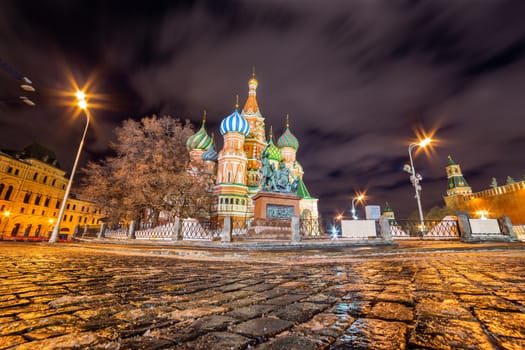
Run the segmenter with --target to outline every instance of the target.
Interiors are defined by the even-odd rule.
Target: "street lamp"
[[[413,162],[412,154],[412,150],[417,147],[425,147],[430,144],[432,140],[428,137],[418,143],[412,143],[408,146],[408,150],[410,162],[410,166],[406,165],[405,166],[404,170],[410,174],[410,180],[414,187],[415,191],[415,197],[417,201],[420,220],[420,227],[421,233],[425,231],[424,219],[422,210],[421,201],[420,195],[422,187],[419,183],[422,179],[421,175],[416,173]]]
[[[50,243],[55,243],[57,240],[61,222],[73,180],[77,166],[83,146],[85,138],[88,128],[90,120],[90,116],[89,112],[87,108],[88,106],[87,102],[85,98],[85,93],[81,91],[77,91],[76,95],[77,99],[77,104],[80,109],[84,110],[86,118],[86,123],[82,138],[78,149],[73,167],[70,176],[68,184],[66,188],[57,220],[56,224],[49,240]]]
[[[352,214],[352,218],[353,220],[357,220],[358,218],[357,214],[356,216],[355,203],[357,201],[361,201],[364,197],[364,195],[362,194],[357,197],[352,198],[352,202],[351,203],[352,206],[351,210]]]

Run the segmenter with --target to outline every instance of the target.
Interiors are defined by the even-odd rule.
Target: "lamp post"
[[[352,198],[351,206],[352,206],[351,210],[352,214],[352,218],[353,220],[357,220],[358,218],[357,214],[356,216],[355,203],[356,201],[360,201],[364,198],[364,194],[363,196],[362,194],[357,197]]]
[[[420,219],[420,227],[421,233],[425,231],[424,219],[422,210],[421,201],[421,191],[422,187],[419,183],[422,179],[421,175],[416,173],[413,162],[412,154],[412,150],[417,147],[425,147],[433,141],[429,138],[426,138],[418,143],[412,143],[408,146],[408,150],[410,162],[410,169],[407,169],[407,166],[405,166],[405,170],[410,174],[410,180],[414,187],[415,191],[415,197],[417,202],[419,215]]]
[[[86,123],[83,134],[76,156],[74,163],[62,202],[56,224],[49,240],[50,243],[55,243],[57,240],[61,222],[66,205],[69,194],[72,184],[76,169],[80,156],[83,146],[85,138],[88,128],[90,120],[90,115],[88,109],[87,110],[88,105],[85,96],[84,92],[78,90],[76,94],[77,100],[77,104],[80,109],[84,110],[86,118]]]

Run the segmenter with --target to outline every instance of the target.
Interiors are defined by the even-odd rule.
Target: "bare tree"
[[[195,216],[202,212],[201,203],[205,203],[209,197],[208,179],[199,173],[191,173],[187,172],[189,157],[186,147],[186,141],[194,132],[188,120],[183,125],[179,119],[166,116],[160,118],[153,116],[143,118],[139,122],[129,119],[116,129],[116,141],[110,145],[116,155],[97,163],[89,163],[84,171],[86,175],[83,182],[83,192],[94,200],[107,207],[113,220],[118,216],[122,217],[124,212],[128,213],[129,219],[144,219],[154,224],[158,221],[159,213],[162,212],[178,216]]]

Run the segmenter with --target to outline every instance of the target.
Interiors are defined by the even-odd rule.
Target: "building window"
[[[65,214],[63,218],[64,221],[68,220],[67,219],[67,214]]]
[[[0,183],[0,197],[2,193],[5,187],[6,186],[2,183],[1,185]]]
[[[25,208],[23,207],[21,207],[20,212],[20,213],[24,213]]]
[[[36,180],[38,176],[38,173],[36,172],[35,171],[33,178],[33,180],[37,181]]]
[[[60,200],[57,200],[55,208],[58,209],[60,208]]]
[[[25,204],[29,203],[31,195],[31,193],[26,193],[23,200],[23,203],[27,203]]]
[[[71,215],[69,220],[71,223],[73,219],[73,215]]]
[[[47,176],[44,176],[43,181],[44,184],[46,184],[47,180]]]
[[[84,212],[85,208],[83,205],[81,208],[81,212]]]
[[[78,223],[81,223],[82,221],[82,217],[80,216],[79,215]]]
[[[44,206],[47,207],[49,207],[50,199],[51,198],[47,197],[44,202]]]
[[[70,208],[70,204],[67,204],[66,208],[69,210]]]
[[[15,169],[15,171],[14,175],[18,175],[19,173],[19,169]]]
[[[52,186],[55,186],[56,182],[56,179],[53,179],[52,184]]]
[[[73,205],[73,206],[72,210],[76,210],[76,205]]]
[[[10,165],[7,170],[7,173],[10,173],[8,174],[12,173],[13,169]]]
[[[35,201],[34,203],[35,205],[39,205],[42,197],[42,195],[37,195],[36,199],[35,197]]]
[[[6,192],[4,199],[6,200],[10,200],[11,195],[13,190],[13,186],[9,186]]]

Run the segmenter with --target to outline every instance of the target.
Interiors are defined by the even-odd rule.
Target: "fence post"
[[[100,228],[99,232],[97,236],[98,239],[105,238],[105,233],[107,224],[106,223],[102,223],[101,227]]]
[[[291,243],[299,243],[301,240],[300,234],[300,230],[299,217],[295,216],[294,215],[291,219]]]
[[[224,218],[224,224],[223,229],[221,232],[221,241],[224,242],[231,242],[232,240],[232,218],[229,216],[228,216]]]
[[[128,238],[131,239],[136,239],[135,231],[136,229],[136,220],[135,222],[134,220],[130,222],[130,224],[128,232]]]
[[[516,241],[518,240],[517,237],[516,233],[514,232],[512,223],[509,217],[505,215],[503,216],[498,218],[498,222],[500,226],[502,229],[502,233],[506,235],[508,235],[511,240]]]
[[[386,216],[381,215],[379,219],[380,233],[381,238],[386,241],[391,241],[392,239],[390,225],[389,220]]]
[[[174,226],[174,230],[172,234],[172,240],[175,241],[179,241],[183,239],[183,223],[178,216],[176,218],[175,216]]]
[[[464,212],[459,212],[461,213],[457,213],[458,221],[458,225],[460,232],[460,240],[463,242],[468,242],[472,241],[472,233],[469,220],[468,214]]]

